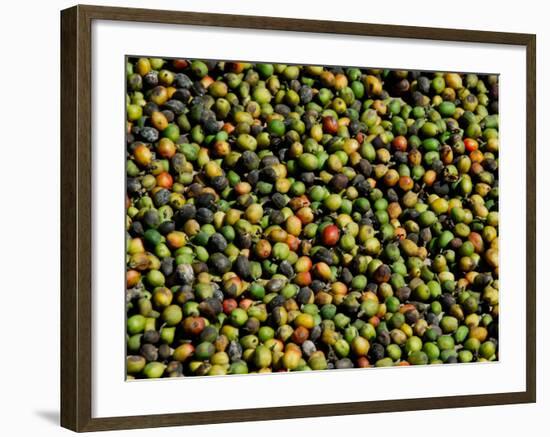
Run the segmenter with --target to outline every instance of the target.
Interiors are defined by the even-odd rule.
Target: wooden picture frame
[[[78,432],[166,426],[188,425],[255,420],[267,420],[448,408],[536,402],[536,222],[536,93],[536,35],[466,30],[310,20],[282,18],[88,6],[75,6],[61,12],[61,300],[61,426]],[[160,23],[353,35],[512,45],[526,47],[527,106],[526,129],[527,158],[526,187],[527,210],[526,263],[527,316],[526,333],[526,390],[522,392],[377,401],[218,411],[214,414],[205,412],[102,418],[92,418],[92,292],[91,283],[92,239],[91,202],[92,196],[91,115],[92,95],[91,88],[92,20],[104,20]]]

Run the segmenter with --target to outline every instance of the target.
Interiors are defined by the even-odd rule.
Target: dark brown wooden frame
[[[230,15],[89,6],[79,5],[61,12],[61,204],[61,325],[64,333],[61,339],[61,426],[78,432],[152,427],[342,415],[536,402],[536,193],[536,63],[536,35],[526,34],[309,20],[267,17]],[[162,23],[355,35],[514,45],[526,47],[527,107],[527,172],[526,183],[527,203],[526,288],[527,292],[526,357],[526,391],[520,392],[394,400],[220,411],[215,413],[205,412],[102,418],[92,418],[92,392],[91,271],[92,230],[91,215],[91,49],[92,45],[91,24],[93,20],[107,20]]]

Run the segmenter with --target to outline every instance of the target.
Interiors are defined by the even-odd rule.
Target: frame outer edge
[[[537,299],[536,254],[536,148],[537,140],[536,127],[536,35],[531,35],[526,45],[526,91],[527,95],[526,104],[527,108],[526,127],[527,166],[526,189],[526,222],[527,230],[526,265],[527,279],[526,290],[527,294],[526,341],[526,392],[530,402],[536,402],[536,395],[537,391],[536,382],[537,365],[536,342]]]
[[[78,377],[77,364],[78,360],[77,311],[77,266],[75,265],[77,237],[76,188],[76,135],[78,118],[76,108],[77,97],[76,86],[77,49],[76,44],[78,31],[77,20],[77,6],[61,11],[61,81],[60,86],[61,108],[61,172],[60,176],[61,184],[61,226],[60,231],[61,237],[61,318],[60,323],[61,329],[60,348],[61,358],[60,379],[61,383],[60,412],[60,425],[74,431],[78,425]]]
[[[77,152],[77,160],[75,164],[77,171],[77,178],[76,182],[77,190],[76,204],[77,216],[77,252],[76,260],[78,271],[77,285],[78,293],[77,312],[78,358],[77,362],[78,380],[78,400],[77,411],[78,421],[77,432],[87,431],[92,421],[92,330],[93,326],[92,313],[93,296],[92,279],[93,268],[92,237],[93,230],[92,221],[93,200],[92,195],[92,168],[93,164],[92,155],[92,82],[91,77],[92,65],[92,16],[85,7],[77,6],[77,60],[76,64],[77,76],[76,90],[77,136],[76,148]]]
[[[236,15],[232,14],[174,10],[119,7],[87,5],[80,5],[80,7],[98,19],[121,21],[176,24],[253,29],[260,30],[264,29],[285,31],[321,33],[356,35],[368,35],[374,37],[404,38],[434,40],[450,40],[458,42],[486,43],[516,45],[527,45],[531,38],[532,34],[464,29],[402,25],[345,21],[338,21],[250,15]]]
[[[92,359],[91,315],[92,307],[92,256],[91,247],[92,235],[91,208],[92,204],[91,153],[91,18],[86,9],[78,5],[61,12],[61,152],[62,159],[61,172],[61,282],[61,426],[77,432],[81,432],[90,429],[92,408]]]
[[[345,415],[496,405],[531,403],[536,401],[536,364],[535,321],[536,283],[535,223],[536,181],[535,80],[536,36],[531,34],[510,33],[373,24],[307,20],[267,17],[80,5],[61,11],[61,157],[61,325],[61,425],[76,432],[171,426]],[[307,405],[295,407],[286,406],[247,410],[234,410],[121,417],[92,418],[92,317],[92,253],[91,249],[92,233],[91,209],[92,205],[91,98],[92,23],[94,19],[234,27],[253,29],[269,28],[279,30],[412,38],[520,45],[527,48],[527,211],[527,271],[527,317],[526,390],[522,392],[419,399],[405,399],[376,402],[345,403],[340,405]]]

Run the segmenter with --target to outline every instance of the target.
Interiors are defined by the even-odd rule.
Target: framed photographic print
[[[76,6],[61,12],[62,187],[61,426],[77,431],[136,428],[536,402],[535,187],[535,35],[90,6]]]

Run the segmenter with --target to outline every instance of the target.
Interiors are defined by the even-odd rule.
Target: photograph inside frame
[[[131,56],[126,58],[126,339],[126,380],[137,379],[422,365],[464,364],[498,361],[499,283],[498,247],[499,75],[493,74],[396,70],[366,67],[326,66]]]

